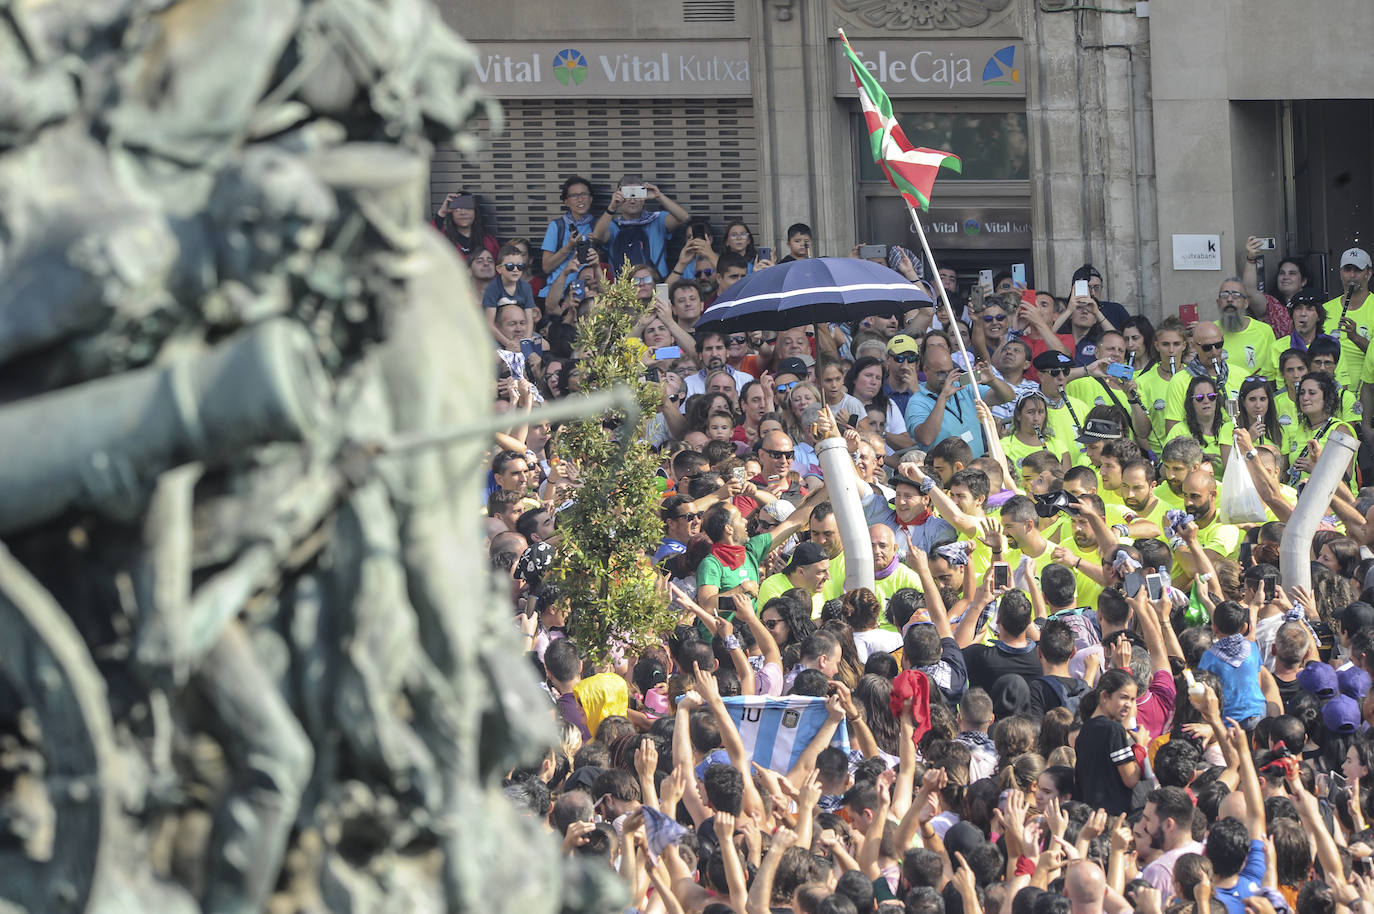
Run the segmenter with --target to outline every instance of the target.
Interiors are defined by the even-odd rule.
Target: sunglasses
[[[632,281],[634,285],[643,286],[654,285],[654,278],[651,276],[641,276],[639,277],[634,277]]]
[[[727,342],[731,345],[740,345],[747,344],[749,341],[747,336],[730,336]]]
[[[1005,321],[1008,317],[1004,314],[986,314],[984,317],[985,322],[995,322]]]
[[[763,452],[768,454],[777,459],[786,459],[791,460],[794,456],[794,450],[785,450],[763,449]]]
[[[698,275],[707,277],[715,275],[715,270],[712,268],[704,268],[697,271]]]
[[[674,403],[679,402],[682,398],[681,394],[673,394],[668,397],[669,402]]]
[[[814,329],[808,329],[804,331],[806,336],[809,338],[815,338],[815,333]]]
[[[1054,368],[1047,370],[1047,374],[1052,377],[1066,377],[1070,370],[1066,368]]]
[[[526,267],[526,263],[506,262],[501,265],[508,271],[523,271]]]
[[[773,619],[769,620],[761,620],[763,625],[769,629],[778,625],[786,624],[785,620],[781,619]]]
[[[1215,342],[1217,343],[1205,344],[1198,343],[1198,347],[1200,351],[1207,352],[1217,350],[1222,348],[1223,344],[1222,342]]]
[[[889,354],[889,357],[895,362],[903,364],[915,363],[919,357],[915,354],[911,353],[901,353],[899,354]]]
[[[672,519],[681,520],[699,520],[703,515],[700,513],[688,513],[686,514],[675,515]]]
[[[796,381],[795,381],[777,385],[775,389],[779,393],[786,393],[792,390],[800,382]]]
[[[1192,395],[1195,402],[1210,402],[1215,401],[1218,397],[1218,393],[1214,392],[1209,393],[1200,393]]]

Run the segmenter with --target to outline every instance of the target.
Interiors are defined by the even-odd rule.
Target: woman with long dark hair
[[[485,248],[496,259],[499,249],[497,239],[486,230],[480,208],[475,194],[460,192],[448,194],[431,220],[433,225],[441,231],[455,247],[464,260],[468,260],[474,251]]]
[[[887,416],[886,433],[906,434],[905,420],[902,412],[883,392],[883,362],[879,359],[866,355],[854,361],[846,375],[845,385],[850,394],[866,408],[882,410]]]
[[[1298,386],[1297,399],[1300,426],[1307,438],[1307,442],[1295,449],[1293,464],[1302,480],[1309,475],[1332,432],[1340,430],[1359,441],[1358,436],[1348,423],[1341,421],[1338,417],[1341,404],[1340,389],[1333,377],[1323,372],[1312,372],[1303,377]],[[1349,468],[1345,471],[1348,479],[1351,472]]]
[[[1133,794],[1142,777],[1143,770],[1136,747],[1143,749],[1149,733],[1141,727],[1129,728],[1135,724],[1137,685],[1129,669],[1112,668],[1103,674],[1095,688],[1081,699],[1080,710],[1085,720],[1075,745],[1077,759],[1075,770],[1078,797],[1094,809],[1104,809],[1110,816],[1129,812],[1138,805],[1133,800]]]
[[[1261,377],[1249,377],[1242,383],[1238,396],[1239,418],[1241,423],[1250,433],[1253,443],[1258,444],[1262,443],[1280,447],[1282,429],[1279,423],[1273,394],[1269,380]]]
[[[1159,361],[1156,349],[1156,332],[1151,322],[1143,316],[1133,316],[1120,328],[1126,344],[1126,364],[1134,369],[1137,379]]]
[[[1224,467],[1232,446],[1233,426],[1227,415],[1215,382],[1209,376],[1196,376],[1190,380],[1185,397],[1184,410],[1184,421],[1176,424],[1168,436],[1168,440],[1180,437],[1190,437],[1200,445],[1205,455],[1220,460],[1219,467]]]

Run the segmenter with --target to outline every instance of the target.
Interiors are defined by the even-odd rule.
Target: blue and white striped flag
[[[688,830],[677,822],[644,803],[642,808],[648,846],[648,853],[651,861],[656,862],[658,858],[668,846],[678,843]]]
[[[747,755],[761,766],[780,773],[788,772],[826,721],[828,714],[824,697],[796,696],[773,697],[761,696],[735,696],[725,698],[724,702],[742,737]],[[848,754],[849,746],[846,722],[841,720],[830,743]]]

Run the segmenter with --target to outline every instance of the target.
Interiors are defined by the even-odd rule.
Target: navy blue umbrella
[[[694,327],[727,332],[746,330],[782,330],[810,323],[845,322],[871,316],[899,315],[916,306],[933,306],[931,295],[886,266],[866,260],[846,257],[802,259],[756,271],[734,285],[703,313]]]

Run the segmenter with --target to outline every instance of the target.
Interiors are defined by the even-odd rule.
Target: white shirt
[[[706,389],[705,385],[708,372],[703,368],[701,371],[689,376],[685,380],[685,387],[687,395],[706,394]],[[735,382],[737,390],[741,390],[748,382],[755,380],[753,376],[727,365],[722,370],[727,371]],[[685,397],[682,406],[685,412]]]

